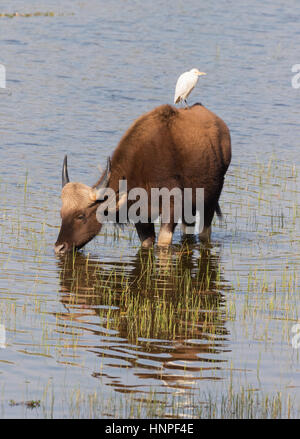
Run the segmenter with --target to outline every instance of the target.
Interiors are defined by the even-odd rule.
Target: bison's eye
[[[84,220],[86,218],[85,215],[86,214],[80,214],[75,218],[79,220]]]

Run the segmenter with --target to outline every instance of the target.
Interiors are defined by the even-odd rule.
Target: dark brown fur
[[[129,190],[136,187],[144,188],[148,191],[150,204],[150,188],[204,188],[205,227],[209,229],[215,212],[219,213],[218,201],[223,187],[224,177],[231,160],[231,149],[230,134],[227,126],[221,119],[202,105],[197,104],[188,109],[177,109],[168,105],[161,106],[142,116],[134,122],[121,139],[112,156],[111,163],[111,174],[109,182],[109,187],[117,191],[119,187],[119,180],[126,178]],[[75,234],[80,234],[80,227],[69,219],[77,216],[77,210],[66,213],[63,205],[62,226],[56,245],[66,242],[66,248],[81,247],[86,243],[84,239],[71,238]],[[142,243],[147,246],[153,244],[155,237],[153,224],[137,224],[136,227]],[[93,211],[88,210],[91,226],[90,233],[85,230],[86,236],[90,239],[98,233],[102,226],[96,227],[95,220],[95,206]],[[158,242],[163,244],[170,239],[164,239],[163,234],[172,234],[176,224],[161,225],[163,232]],[[81,206],[85,209],[91,209],[86,206]],[[100,180],[91,189],[96,187]],[[68,223],[68,228],[63,225]]]

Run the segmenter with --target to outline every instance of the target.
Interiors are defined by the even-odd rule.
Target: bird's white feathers
[[[186,72],[180,75],[177,81],[175,92],[174,100],[174,104],[175,104],[183,100],[186,100],[189,95],[196,85],[199,78],[199,74],[205,74],[201,72],[200,73],[197,69],[193,69],[191,70]]]

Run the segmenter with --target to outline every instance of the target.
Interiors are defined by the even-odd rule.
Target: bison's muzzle
[[[68,251],[68,247],[67,243],[56,243],[54,249],[56,254],[63,254],[67,252]]]

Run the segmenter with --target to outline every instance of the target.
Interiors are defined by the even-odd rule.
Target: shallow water
[[[299,159],[298,148],[299,92],[291,87],[291,68],[296,62],[300,36],[298,19],[300,7],[298,2],[269,1],[252,3],[173,1],[171,11],[164,2],[141,3],[133,1],[123,2],[74,1],[30,1],[14,1],[14,7],[0,11],[27,13],[52,11],[54,16],[0,18],[1,40],[1,60],[7,70],[7,91],[0,94],[1,165],[0,276],[0,322],[6,326],[6,347],[0,350],[1,417],[200,416],[199,407],[208,407],[210,398],[219,406],[221,397],[244,388],[256,395],[282,395],[282,416],[298,416],[300,405],[298,390],[300,384],[298,351],[291,346],[291,328],[299,316]],[[171,103],[178,74],[194,66],[207,72],[190,97],[190,102],[200,101],[226,121],[232,133],[233,158],[220,202],[226,219],[222,225],[215,224],[211,246],[203,247],[195,240],[184,244],[177,229],[170,252],[142,252],[132,226],[120,231],[108,228],[75,257],[58,259],[52,250],[60,225],[60,178],[63,155],[68,152],[70,178],[92,185],[98,177],[97,163],[103,166],[124,132],[136,117],[162,103]],[[41,400],[41,406],[30,410],[22,403],[28,400]]]

